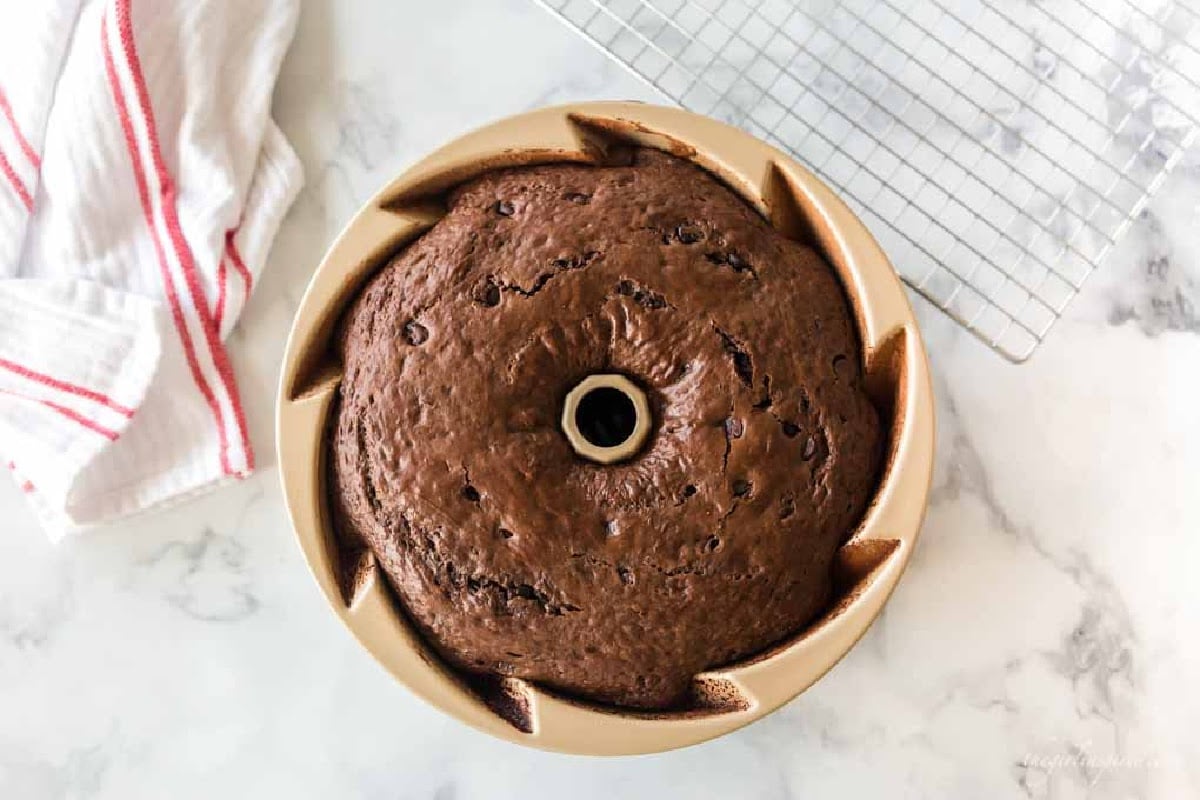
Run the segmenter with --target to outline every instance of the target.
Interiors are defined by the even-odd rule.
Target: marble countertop
[[[665,755],[611,761],[545,754],[495,741],[439,714],[392,681],[343,631],[307,573],[286,520],[272,458],[272,406],[279,360],[294,307],[320,254],[355,208],[395,172],[442,141],[493,118],[547,103],[590,98],[657,99],[654,94],[527,0],[457,0],[407,9],[403,3],[308,0],[276,97],[276,116],[304,160],[309,179],[231,344],[262,470],[250,480],[195,502],[52,548],[12,485],[0,491],[0,798],[281,797],[654,797],[805,796],[1108,798],[1200,796],[1200,746],[1189,725],[1200,719],[1200,615],[1200,412],[1200,157],[1187,160],[1029,363],[1013,367],[922,301],[916,301],[934,370],[940,417],[935,488],[922,540],[886,612],[845,660],[808,692],[769,718],[718,741]]]

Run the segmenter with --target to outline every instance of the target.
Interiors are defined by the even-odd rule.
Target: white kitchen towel
[[[53,538],[196,493],[251,473],[254,460],[233,370],[224,343],[259,275],[280,221],[301,186],[301,170],[296,156],[269,116],[271,96],[283,55],[294,33],[299,0],[41,0],[6,3],[0,14],[0,451]]]

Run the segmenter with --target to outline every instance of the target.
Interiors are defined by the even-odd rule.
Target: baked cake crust
[[[667,708],[684,703],[694,674],[758,652],[808,624],[827,604],[833,554],[859,520],[876,486],[882,436],[879,418],[863,387],[858,343],[842,288],[828,265],[811,249],[781,236],[729,189],[692,164],[653,150],[637,150],[628,166],[555,165],[490,172],[451,193],[448,215],[375,274],[345,315],[338,344],[345,369],[329,443],[332,511],[341,536],[374,552],[411,621],[449,664],[463,671],[517,677],[592,700],[630,707]],[[563,397],[582,378],[601,371],[626,374],[646,390],[657,420],[649,442],[631,462],[604,466],[580,459],[558,427]]]

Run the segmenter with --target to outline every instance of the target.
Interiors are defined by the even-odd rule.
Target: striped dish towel
[[[296,23],[298,0],[38,0],[9,4],[0,15],[0,452],[53,538],[194,494],[249,474],[255,465],[236,383],[224,342],[236,321],[264,264],[279,223],[302,184],[296,156],[269,116],[272,89]]]

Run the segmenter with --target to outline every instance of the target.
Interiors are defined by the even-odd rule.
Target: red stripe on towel
[[[28,160],[36,169],[40,170],[41,160],[23,133],[15,118],[12,108],[2,87],[0,87],[0,111],[7,120],[11,127],[21,149]]]
[[[28,189],[20,177],[13,168],[3,151],[0,151],[0,170],[4,175],[28,212],[32,213],[34,206],[32,197]]]
[[[134,409],[116,402],[106,395],[44,374],[0,357],[0,367],[44,386],[94,401],[128,418],[132,418],[134,414]]]
[[[206,302],[201,302],[204,296],[192,253],[184,237],[178,215],[174,183],[166,167],[158,137],[148,88],[136,49],[131,14],[131,0],[116,0],[116,11],[119,34],[149,140],[151,161],[162,191],[161,208],[171,240],[181,267],[192,306],[200,319],[205,339],[220,382],[218,390],[224,392],[226,401],[232,410],[247,471],[253,470],[253,454],[246,430],[246,423],[230,361]],[[223,415],[219,426],[223,429],[225,425]]]
[[[246,297],[248,298],[253,286],[253,277],[246,266],[236,245],[235,238],[237,231],[236,229],[227,232],[226,239],[226,253],[244,281]]]
[[[194,381],[214,416],[220,440],[220,463],[225,474],[232,474],[228,458],[228,447],[224,421],[215,396],[202,373],[191,337],[188,331],[180,299],[175,289],[163,246],[154,223],[149,189],[142,168],[131,117],[117,73],[108,34],[108,17],[102,19],[101,34],[106,73],[132,163],[134,176],[146,223],[149,229],[159,264],[172,318],[184,350],[186,360]]]
[[[86,417],[74,410],[54,402],[30,396],[4,389],[0,389],[0,395],[9,396],[22,400],[39,404],[56,412],[90,430],[99,434],[112,441],[118,440],[119,436],[117,432],[97,422]]]
[[[218,295],[214,307],[214,316],[217,329],[221,330],[223,326],[223,319],[225,310],[228,278],[228,270],[225,257],[223,257],[219,260],[217,275]]]

